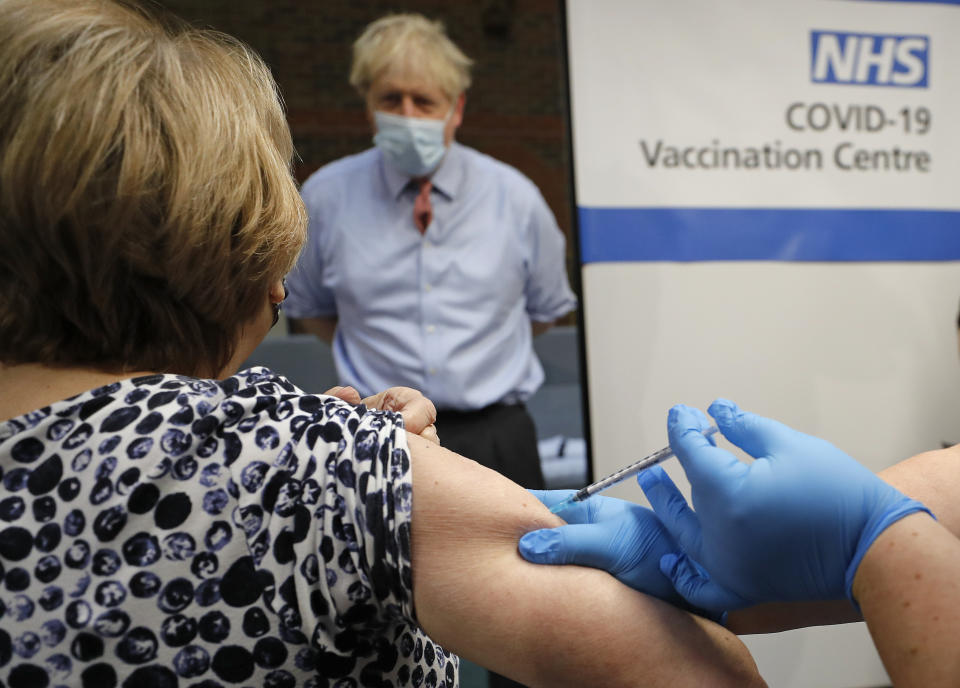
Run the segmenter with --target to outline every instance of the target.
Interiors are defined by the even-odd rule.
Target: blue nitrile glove
[[[542,564],[574,564],[606,570],[628,586],[668,601],[677,602],[682,601],[670,581],[660,570],[659,563],[662,556],[678,550],[678,546],[651,510],[627,501],[598,495],[581,502],[573,503],[558,514],[571,525],[533,531],[521,537],[518,548],[522,556],[530,562]],[[529,491],[547,506],[551,507],[573,494],[574,490]]]
[[[854,574],[869,546],[886,527],[914,511],[928,511],[921,503],[911,500],[825,440],[803,434],[776,421],[741,411],[734,403],[720,399],[708,409],[725,438],[756,459],[750,464],[740,462],[733,454],[712,445],[700,432],[709,425],[703,413],[683,405],[672,408],[667,421],[670,443],[691,482],[694,512],[673,494],[659,471],[640,473],[639,482],[658,515],[685,553],[668,554],[661,559],[661,568],[689,603],[709,610],[720,611],[768,601],[850,599]]]

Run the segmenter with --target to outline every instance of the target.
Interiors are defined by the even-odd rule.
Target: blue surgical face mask
[[[397,115],[375,110],[374,115],[377,131],[373,139],[376,146],[380,149],[387,160],[396,170],[411,177],[421,177],[432,173],[439,165],[445,154],[444,134],[445,128],[453,112],[453,108],[444,119],[420,118]]]

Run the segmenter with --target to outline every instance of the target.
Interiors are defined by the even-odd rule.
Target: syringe
[[[636,461],[596,482],[581,489],[569,497],[550,508],[550,513],[557,513],[572,503],[583,501],[592,496],[617,484],[651,466],[658,464],[674,455],[669,445]],[[711,426],[702,432],[705,437],[709,437],[718,431],[717,426]]]

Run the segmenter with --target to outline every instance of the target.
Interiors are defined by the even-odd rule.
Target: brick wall
[[[451,37],[476,63],[464,121],[457,139],[519,168],[538,185],[569,238],[570,216],[565,82],[563,77],[559,0],[479,0],[471,3],[440,0],[412,0],[402,3],[374,0],[160,0],[162,4],[189,21],[233,34],[253,46],[269,63],[284,95],[295,144],[301,158],[296,171],[301,181],[322,164],[371,146],[371,134],[360,98],[347,83],[351,44],[368,22],[391,11],[414,11],[444,22]]]

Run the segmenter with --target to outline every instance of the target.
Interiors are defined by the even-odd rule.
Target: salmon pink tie
[[[415,224],[421,234],[424,234],[432,219],[432,209],[430,197],[432,186],[431,182],[428,178],[418,179],[419,187],[419,194],[415,200],[414,209],[414,218]]]

